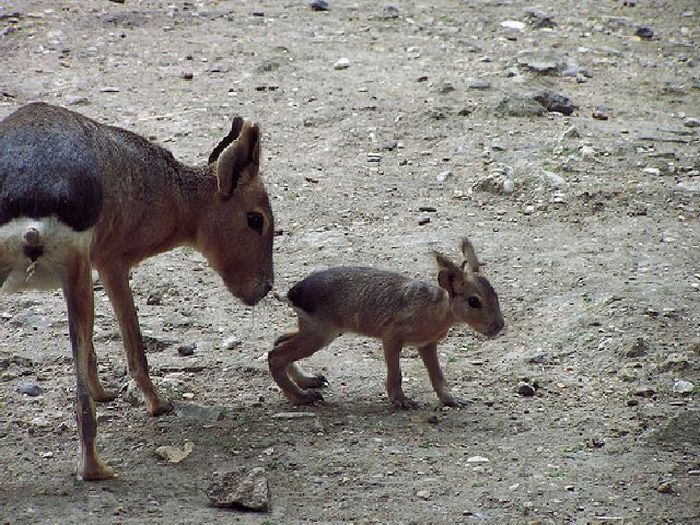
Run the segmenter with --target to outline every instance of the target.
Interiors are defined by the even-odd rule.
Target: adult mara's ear
[[[461,250],[464,258],[464,262],[462,264],[462,268],[466,267],[467,271],[474,273],[479,273],[481,266],[484,266],[484,263],[480,262],[477,257],[473,246],[469,239],[465,236],[462,240],[461,245]]]
[[[216,171],[219,192],[226,196],[230,196],[238,185],[245,185],[257,176],[259,170],[260,148],[260,130],[258,125],[245,122],[237,139],[225,148],[217,162]]]
[[[232,143],[238,138],[244,123],[243,117],[235,116],[232,122],[231,130],[229,132],[216,146],[213,150],[208,159],[208,164],[211,164],[217,161],[219,157],[226,147]]]
[[[438,265],[439,270],[438,275],[438,284],[447,291],[450,296],[456,295],[464,282],[465,278],[464,272],[459,267],[446,257],[438,252],[434,252],[434,256]]]

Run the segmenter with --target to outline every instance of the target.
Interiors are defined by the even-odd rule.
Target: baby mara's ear
[[[439,270],[438,275],[438,283],[442,288],[446,290],[451,297],[457,295],[463,287],[466,277],[462,269],[445,256],[437,252],[434,252],[434,256],[438,265]]]
[[[465,236],[462,240],[461,245],[461,250],[464,258],[461,267],[468,272],[475,273],[479,273],[482,266],[486,265],[479,261],[477,257],[473,246],[469,239]]]

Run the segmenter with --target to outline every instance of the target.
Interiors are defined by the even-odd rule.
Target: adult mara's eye
[[[264,223],[264,219],[261,213],[257,212],[247,212],[247,223],[250,228],[254,230],[259,234],[262,234],[263,227]]]
[[[482,304],[480,298],[476,296],[470,296],[467,301],[469,306],[472,308],[478,309],[481,308]]]

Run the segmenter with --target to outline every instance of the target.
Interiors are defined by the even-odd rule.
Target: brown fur
[[[61,242],[58,247],[32,227],[25,232],[25,243],[43,245],[48,253],[26,268],[30,275],[35,272],[62,287],[66,299],[76,374],[76,410],[82,450],[81,476],[85,479],[101,479],[113,476],[112,472],[99,458],[95,450],[96,423],[93,402],[114,399],[115,393],[105,390],[98,377],[92,337],[94,315],[91,267],[95,267],[115,310],[126,352],[129,372],[143,393],[148,414],[157,415],[172,410],[171,403],[158,395],[150,379],[135,306],[129,284],[129,269],[144,259],[178,246],[189,245],[202,252],[232,293],[252,306],[271,289],[273,275],[272,258],[273,218],[267,194],[258,173],[260,133],[258,126],[237,118],[224,146],[218,146],[214,163],[201,167],[190,167],[179,162],[166,150],[131,132],[102,124],[68,110],[43,104],[32,104],[21,109],[0,123],[0,147],[25,154],[26,159],[12,160],[0,158],[0,169],[4,169],[5,194],[14,194],[14,203],[33,198],[21,194],[22,182],[12,183],[19,174],[33,168],[39,177],[62,177],[50,170],[54,157],[96,159],[98,168],[89,173],[103,199],[95,220],[83,219],[92,243],[82,250],[79,242]],[[15,255],[2,247],[14,246],[8,232],[6,239],[0,237],[0,285],[17,269]],[[23,139],[24,130],[28,130],[59,153],[26,145],[37,142]],[[251,227],[251,214],[258,214],[259,232]],[[52,184],[47,184],[45,193],[49,202]],[[28,215],[40,223],[45,217]],[[75,143],[86,145],[76,152]]]
[[[439,364],[437,353],[437,343],[455,323],[464,322],[484,335],[495,336],[505,326],[497,295],[489,283],[479,272],[480,265],[470,242],[465,238],[462,243],[464,270],[439,253],[435,255],[439,268],[438,287],[391,272],[361,267],[338,267],[315,273],[295,285],[288,293],[286,299],[298,314],[298,330],[279,337],[268,355],[268,363],[272,376],[291,402],[298,405],[312,404],[323,399],[319,392],[305,389],[325,386],[324,376],[306,374],[295,361],[314,354],[345,331],[381,339],[383,346],[387,370],[386,388],[390,401],[396,408],[413,408],[416,404],[406,397],[401,387],[400,352],[404,345],[416,345],[427,370],[432,385],[441,402],[451,407],[464,403],[451,394]]]

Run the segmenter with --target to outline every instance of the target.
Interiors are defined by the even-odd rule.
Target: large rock
[[[700,410],[687,410],[679,413],[670,419],[662,426],[652,432],[649,437],[650,441],[666,447],[673,448],[683,447],[688,443],[695,446],[700,446]]]
[[[256,467],[247,472],[242,468],[222,474],[212,482],[206,492],[211,506],[219,508],[225,508],[264,512],[268,511],[270,504],[270,497],[269,486],[265,470],[261,467]]]

